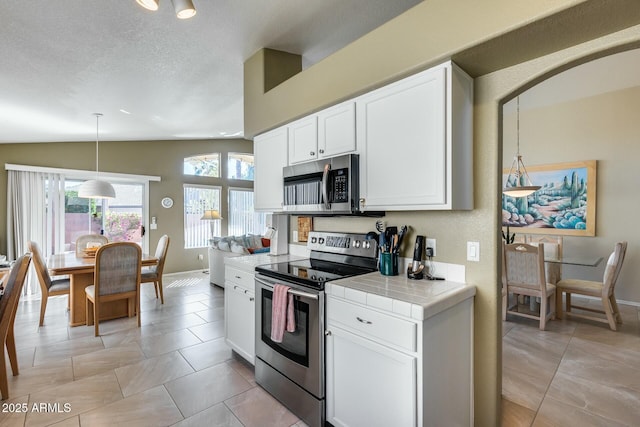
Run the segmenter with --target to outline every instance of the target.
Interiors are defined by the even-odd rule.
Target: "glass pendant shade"
[[[106,198],[116,198],[115,189],[109,182],[103,181],[99,179],[99,141],[98,137],[99,127],[99,118],[103,115],[100,113],[95,113],[96,119],[96,179],[89,180],[82,183],[78,192],[78,197],[85,198],[93,198],[97,199]]]
[[[153,11],[157,11],[159,6],[159,0],[136,0],[137,3],[146,9]]]
[[[172,1],[176,15],[179,19],[187,19],[192,17],[196,14],[196,10],[191,0],[172,0]]]
[[[503,190],[503,194],[516,198],[528,196],[541,188],[541,186],[534,186],[527,172],[520,154],[519,143],[519,96],[517,99],[517,151],[512,164]]]

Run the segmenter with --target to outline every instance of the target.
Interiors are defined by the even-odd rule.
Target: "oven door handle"
[[[311,299],[318,300],[318,295],[304,292],[296,290],[297,289],[290,288],[288,292],[289,293],[295,296],[298,296]],[[255,280],[260,283],[273,290],[273,284],[270,283],[260,279],[256,277]]]

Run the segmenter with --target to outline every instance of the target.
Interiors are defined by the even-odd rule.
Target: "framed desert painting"
[[[512,232],[520,232],[530,234],[545,234],[587,236],[595,236],[596,212],[596,178],[597,160],[533,166],[527,167],[527,171],[534,185],[542,187],[529,196],[518,198],[502,195],[502,227],[510,227]],[[503,169],[503,187],[509,173],[509,169]]]

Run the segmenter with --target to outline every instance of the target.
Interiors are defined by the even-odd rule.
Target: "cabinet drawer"
[[[225,282],[229,282],[240,286],[252,292],[255,292],[255,284],[254,280],[255,278],[253,273],[249,273],[226,265],[225,270]]]
[[[327,316],[329,325],[333,322],[339,323],[351,329],[364,333],[372,338],[401,347],[412,352],[416,351],[417,329],[417,325],[414,323],[346,302],[329,296],[327,303]]]

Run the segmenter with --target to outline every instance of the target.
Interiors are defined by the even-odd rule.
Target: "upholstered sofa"
[[[235,257],[258,253],[269,252],[269,240],[257,235],[246,235],[244,236],[231,236],[213,239],[208,249],[210,283],[224,288],[225,279],[224,275],[225,265],[225,259],[229,257]]]

